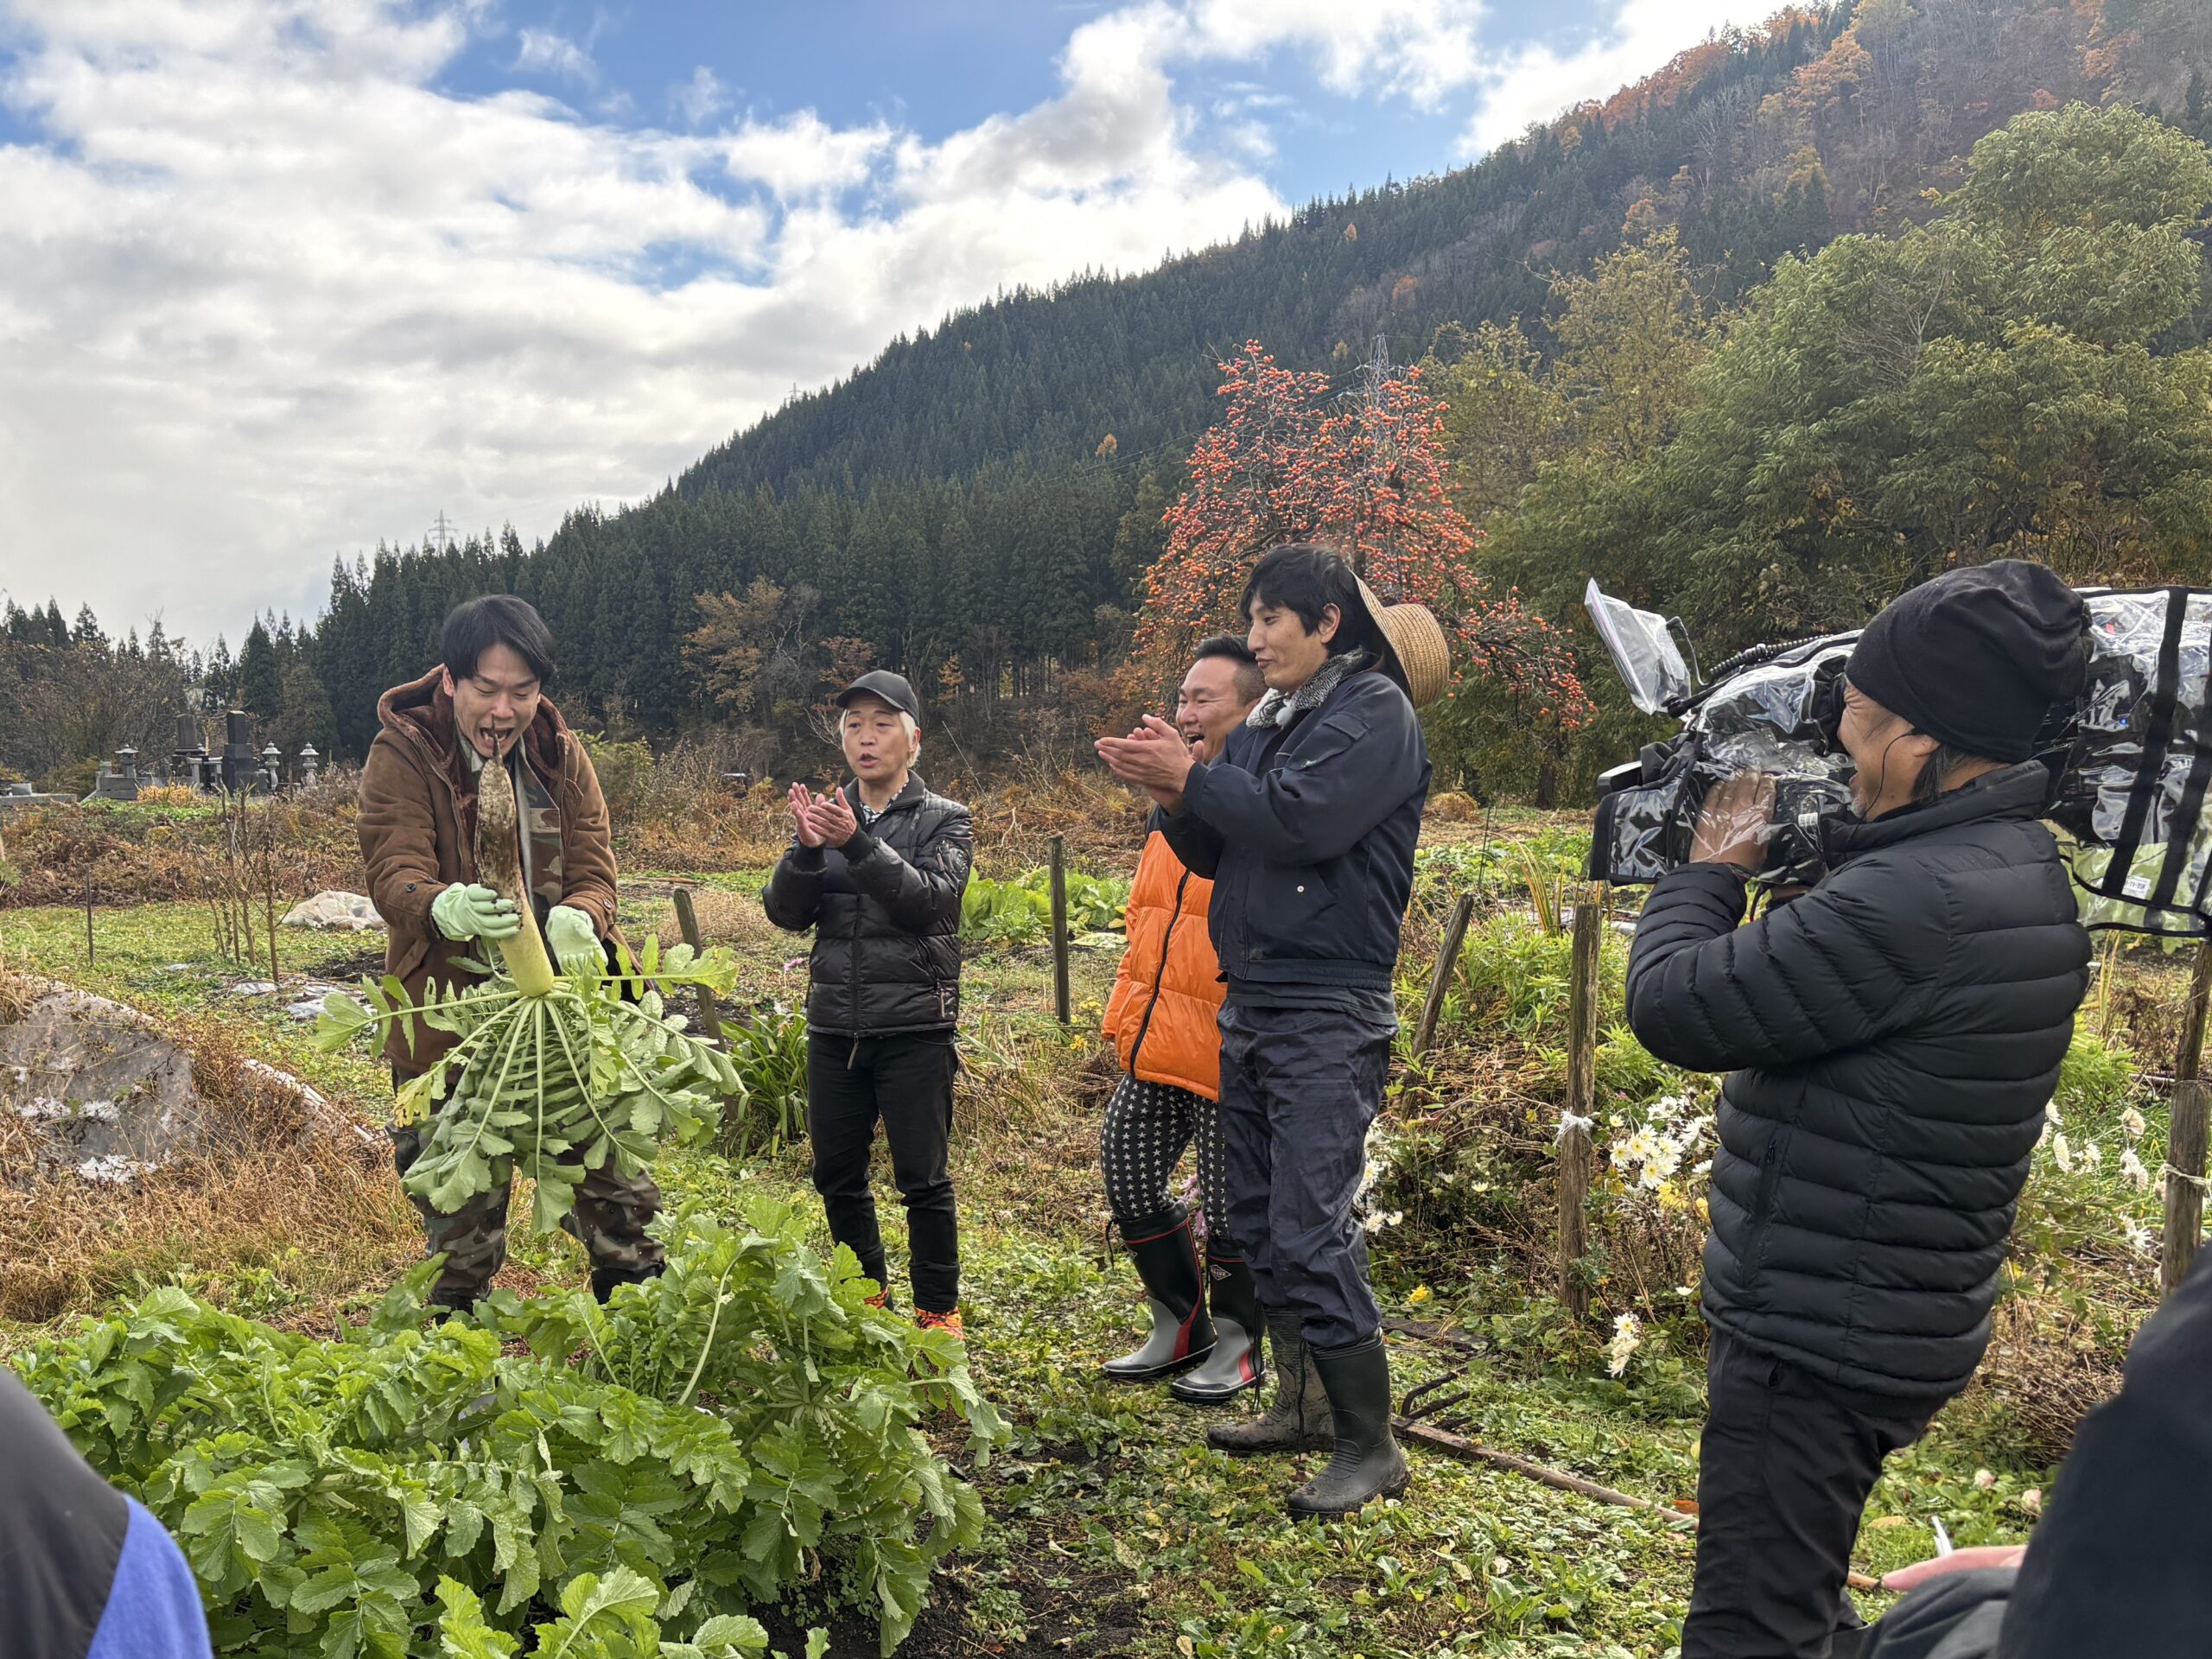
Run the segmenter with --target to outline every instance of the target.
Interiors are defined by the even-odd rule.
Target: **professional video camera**
[[[2212,917],[2212,823],[2204,809],[2212,776],[2212,590],[2177,587],[2128,591],[2087,589],[2091,648],[2087,690],[2076,703],[2054,709],[2037,755],[2051,773],[2049,817],[2069,837],[2069,857],[2090,925],[2202,937]],[[1605,595],[1592,580],[1585,603],[1637,708],[1681,721],[1682,731],[1600,777],[1592,874],[1618,885],[1644,884],[1687,862],[1706,795],[1723,779],[1750,772],[1774,780],[1767,862],[1753,880],[1767,887],[1809,883],[1825,870],[1825,828],[1850,814],[1851,761],[1836,738],[1843,705],[1843,674],[1857,631],[1748,649],[1716,665],[1702,683],[1675,640],[1681,624]]]

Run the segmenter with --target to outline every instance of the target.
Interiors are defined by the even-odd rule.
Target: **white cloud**
[[[1520,136],[1533,123],[1547,121],[1579,103],[1605,96],[1655,72],[1675,56],[1725,28],[1756,26],[1778,9],[1775,0],[1621,0],[1610,26],[1580,49],[1566,55],[1538,43],[1484,65],[1479,78],[1484,91],[1480,106],[1462,139],[1465,154],[1477,156]]]
[[[1249,60],[1279,47],[1300,51],[1311,59],[1324,86],[1343,96],[1404,97],[1422,108],[1437,108],[1447,93],[1477,81],[1483,65],[1478,31],[1486,9],[1481,0],[1192,0],[1187,10],[1187,52],[1191,57]]]
[[[541,73],[588,85],[596,79],[597,67],[588,50],[555,31],[524,28],[518,33],[518,54],[513,67],[518,71]]]
[[[839,130],[809,114],[714,134],[620,130],[534,92],[457,99],[435,83],[468,39],[469,11],[373,0],[149,0],[68,8],[0,0],[18,55],[0,62],[0,96],[48,141],[0,149],[0,489],[13,522],[0,546],[0,587],[24,599],[89,600],[116,629],[155,613],[202,640],[265,606],[318,610],[333,553],[416,538],[438,510],[471,528],[513,520],[527,537],[546,533],[580,500],[636,498],[799,385],[817,385],[871,358],[885,340],[1009,284],[1050,282],[1084,265],[1135,270],[1285,207],[1255,173],[1194,147],[1141,18],[1101,17],[1071,40],[1058,97],[931,143],[885,125]]]
[[[1007,286],[1047,283],[1084,267],[1134,270],[1287,209],[1262,175],[1278,93],[1219,71],[1288,53],[1342,94],[1481,109],[1470,143],[1644,73],[1724,19],[1754,16],[1714,0],[1626,0],[1611,31],[1581,54],[1484,56],[1475,0],[1139,0],[1083,21],[1066,41],[1057,95],[930,143],[890,120],[838,127],[811,112],[727,121],[728,92],[704,67],[668,96],[679,130],[632,130],[535,90],[464,99],[437,90],[457,55],[498,28],[489,0],[0,0],[0,97],[41,140],[0,149],[0,482],[11,526],[0,545],[0,587],[23,600],[89,601],[118,629],[156,613],[200,639],[266,606],[318,610],[332,553],[416,539],[438,510],[470,528],[513,521],[527,537],[549,533],[579,501],[635,499],[785,396],[866,363],[887,340]],[[592,33],[520,41],[535,73],[591,78]]]
[[[690,80],[671,90],[670,105],[689,125],[696,129],[728,106],[728,100],[718,77],[704,64],[696,66]]]

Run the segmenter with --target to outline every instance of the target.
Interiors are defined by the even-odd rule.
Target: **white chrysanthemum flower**
[[[2151,1175],[2133,1147],[2124,1150],[2120,1165],[2120,1173],[2122,1178],[2138,1191],[2146,1191],[2151,1184]]]
[[[1972,1482],[1977,1490],[1987,1490],[1994,1486],[1996,1478],[1993,1471],[1986,1468],[1977,1468]]]
[[[2124,1130],[2131,1140],[2139,1139],[2145,1131],[2147,1124],[2140,1111],[2131,1106],[2123,1112],[2120,1122]]]
[[[1641,1344],[1641,1322],[1632,1313],[1624,1313],[1616,1317],[1613,1334],[1605,1349],[1610,1375],[1618,1377],[1624,1374],[1632,1357]]]
[[[2085,1171],[2094,1171],[2101,1166],[2101,1147],[2097,1142],[2092,1141],[2084,1144],[2080,1154]]]
[[[2152,1237],[2147,1226],[2135,1221],[2122,1221],[2124,1240],[2131,1251],[2139,1255],[2149,1255],[2152,1250]]]
[[[2052,1157],[2058,1169],[2063,1173],[2070,1174],[2074,1172],[2075,1161],[2066,1135],[2059,1133],[2053,1136],[2051,1146]]]

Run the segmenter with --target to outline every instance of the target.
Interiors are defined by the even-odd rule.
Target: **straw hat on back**
[[[1386,605],[1363,578],[1354,577],[1368,616],[1384,646],[1382,671],[1402,687],[1416,709],[1434,702],[1445,693],[1451,677],[1447,641],[1441,626],[1427,607],[1412,603]]]

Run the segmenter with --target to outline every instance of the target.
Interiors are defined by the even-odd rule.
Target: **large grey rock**
[[[17,1178],[71,1171],[89,1182],[124,1182],[193,1151],[209,1131],[208,1109],[195,1088],[191,1055],[134,1008],[54,982],[43,982],[20,1020],[0,1026],[0,1109],[29,1128],[34,1154]],[[244,1067],[256,1080],[289,1096],[302,1109],[307,1135],[341,1136],[374,1146],[378,1139],[304,1083],[251,1059]]]
[[[338,890],[324,890],[295,906],[282,919],[282,925],[296,927],[361,931],[382,929],[385,925],[372,902],[366,896]]]
[[[37,1164],[43,1169],[73,1168],[90,1180],[121,1180],[166,1162],[198,1141],[204,1121],[188,1053],[128,1007],[69,988],[55,988],[37,998],[20,1020],[0,1027],[0,1108],[27,1122],[35,1133]]]

